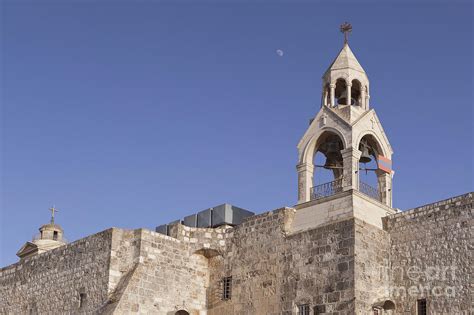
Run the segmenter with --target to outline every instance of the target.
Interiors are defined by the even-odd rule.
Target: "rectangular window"
[[[232,287],[232,277],[224,277],[222,281],[223,285],[223,292],[222,299],[225,300],[229,300],[231,299]]]
[[[86,293],[80,293],[80,297],[79,297],[80,299],[79,304],[79,308],[83,308],[85,306],[86,300]]]
[[[417,300],[417,315],[427,315],[427,306],[426,299],[421,299]]]
[[[298,315],[309,315],[310,313],[310,309],[309,304],[300,304],[302,305],[298,305]]]

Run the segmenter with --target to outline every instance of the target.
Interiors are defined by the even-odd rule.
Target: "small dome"
[[[61,231],[62,233],[63,229],[59,225],[52,223],[42,225],[39,229],[41,231],[46,231],[44,230],[52,231],[56,230],[57,231]]]

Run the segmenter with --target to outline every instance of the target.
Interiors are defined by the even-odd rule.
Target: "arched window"
[[[184,310],[179,310],[174,314],[177,315],[189,315],[189,312],[188,312]]]
[[[346,100],[347,95],[347,91],[346,82],[344,79],[341,78],[336,81],[335,94],[335,105],[347,105],[347,98]]]
[[[343,160],[341,152],[344,148],[343,140],[335,133],[326,130],[318,139],[315,149],[315,153],[313,159],[313,163],[315,167],[313,177],[313,189],[311,199],[317,199],[338,193],[342,186],[343,164]]]
[[[361,94],[362,86],[359,80],[355,79],[353,81],[352,79],[351,94],[351,105],[360,106],[361,106],[363,102],[361,98]]]
[[[382,151],[376,139],[372,135],[368,134],[363,136],[359,144],[358,148],[362,153],[359,162],[359,191],[363,193],[376,200],[381,201],[381,191],[378,177],[380,176],[380,172],[378,170],[378,165],[377,163],[378,155],[382,154]]]

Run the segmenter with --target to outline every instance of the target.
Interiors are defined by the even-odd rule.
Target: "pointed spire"
[[[350,69],[355,70],[361,72],[365,74],[364,70],[360,64],[349,46],[348,41],[348,36],[352,31],[352,26],[349,22],[345,22],[340,25],[340,30],[344,35],[344,44],[341,50],[335,59],[331,64],[325,73],[325,74],[333,70]]]
[[[345,43],[338,55],[328,68],[326,72],[333,70],[346,69],[350,69],[365,73],[364,69],[362,67],[355,56],[348,44],[349,43]]]

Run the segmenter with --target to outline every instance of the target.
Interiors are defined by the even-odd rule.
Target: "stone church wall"
[[[127,230],[113,228],[47,252],[29,258],[0,270],[0,314],[122,314],[126,313],[159,314],[172,314],[182,309],[196,315],[207,308],[207,294],[209,279],[209,260],[223,249],[227,227],[215,229],[194,229],[177,224],[174,228],[174,238],[143,229]],[[84,304],[80,307],[80,293],[85,294]]]
[[[279,310],[279,298],[277,294],[279,275],[283,274],[282,266],[278,264],[278,257],[284,246],[282,228],[286,210],[277,210],[248,218],[240,225],[230,231],[227,247],[222,256],[217,256],[211,260],[210,298],[208,315],[233,314],[276,314]],[[232,276],[232,291],[230,300],[222,300],[222,278]]]
[[[180,240],[147,230],[141,229],[133,231],[119,231],[122,235],[114,240],[114,247],[112,251],[112,257],[111,274],[116,277],[115,282],[110,286],[114,288],[113,294],[117,304],[107,309],[107,313],[123,314],[127,313],[156,314],[172,314],[181,309],[186,310],[193,314],[198,314],[199,310],[204,310],[206,306],[206,289],[209,277],[209,272],[207,259],[204,255],[190,253],[188,244]],[[136,245],[131,247],[132,242]]]
[[[391,295],[396,304],[397,314],[416,314],[417,299],[426,298],[429,314],[474,314],[472,291],[471,293],[474,272],[473,265],[473,243],[474,237],[473,194],[470,193],[390,216],[383,221],[390,236],[390,277],[391,281],[390,285]]]
[[[172,314],[181,309],[195,315],[247,314],[284,315],[297,314],[297,305],[308,304],[312,314],[368,314],[375,303],[389,298],[397,304],[395,314],[415,314],[416,300],[426,296],[431,314],[468,314],[472,304],[469,288],[472,281],[473,218],[472,193],[383,218],[383,229],[353,217],[333,219],[314,227],[293,229],[299,210],[283,208],[247,218],[242,224],[233,228],[227,226],[211,229],[192,228],[177,224],[171,227],[171,237],[143,229],[132,230],[110,229],[0,269],[0,314],[18,313],[111,314],[140,313],[145,314]],[[232,276],[231,299],[223,300],[222,278]],[[80,293],[87,295],[80,310]],[[422,293],[414,291],[413,287],[421,288]],[[309,219],[312,213],[304,213]]]
[[[354,219],[330,223],[314,229],[289,234],[291,223],[295,215],[295,209],[284,208],[248,218],[243,224],[231,230],[228,240],[228,246],[223,256],[210,259],[211,276],[210,285],[209,315],[232,314],[296,314],[298,304],[309,304],[312,314],[335,313],[341,315],[354,313]],[[221,299],[222,285],[221,278],[232,275],[232,299],[224,301]]]
[[[108,272],[112,234],[112,228],[94,235],[89,236],[72,243],[35,256],[27,258],[22,261],[4,268],[0,269],[0,314],[68,314],[89,313],[100,308],[107,301]],[[86,294],[82,308],[79,309],[80,293]]]
[[[386,231],[360,220],[355,219],[355,263],[354,278],[355,280],[356,314],[370,314],[373,306],[377,302],[388,299],[388,292],[389,280],[387,275],[387,271],[389,264],[388,258],[389,248],[389,235]]]
[[[283,308],[287,314],[293,314],[290,310],[296,311],[295,307],[299,304],[308,303],[314,314],[328,314],[348,315],[354,313],[354,235],[354,219],[346,219],[293,235],[289,235],[286,241],[286,261],[284,261],[285,270],[284,275],[292,275],[283,279],[284,283],[280,298],[284,301]]]

